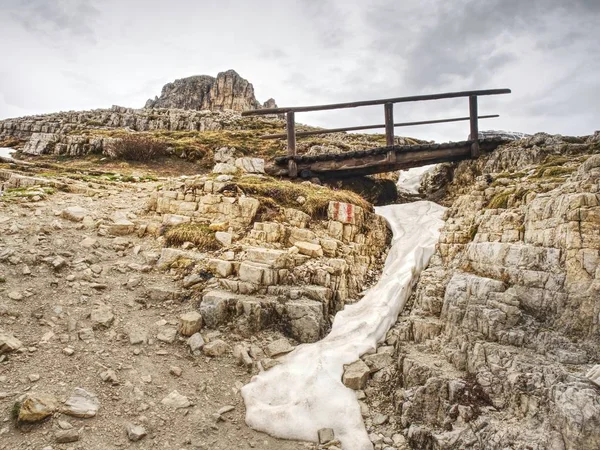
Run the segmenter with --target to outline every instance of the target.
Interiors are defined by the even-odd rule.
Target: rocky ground
[[[0,406],[2,417],[0,449],[76,448],[87,449],[114,449],[127,447],[142,434],[147,434],[137,446],[141,448],[177,449],[182,448],[254,448],[293,449],[306,446],[277,440],[251,430],[244,425],[244,408],[238,390],[252,375],[233,358],[231,350],[242,338],[227,330],[210,332],[203,337],[209,342],[227,342],[197,355],[192,354],[187,338],[177,334],[181,315],[195,309],[189,300],[181,297],[181,282],[154,269],[161,247],[154,239],[140,238],[135,235],[114,236],[60,213],[74,206],[85,208],[94,222],[120,213],[131,219],[144,214],[144,206],[156,183],[146,183],[106,188],[101,194],[56,192],[37,201],[19,202],[0,201],[0,348]],[[15,426],[11,415],[15,404],[27,397],[34,399],[43,394],[53,396],[61,406],[78,389],[83,389],[95,398],[98,407],[92,418],[78,418],[68,411],[52,413],[52,418],[40,424]],[[23,344],[16,352],[4,353],[6,334],[16,337]],[[254,340],[262,347],[280,335],[268,331]],[[70,444],[57,444],[67,429],[78,441]],[[132,426],[140,427],[129,438],[126,430]]]
[[[384,222],[365,209],[371,206],[356,196],[310,184],[291,189],[283,184],[280,201],[291,202],[298,210],[266,200],[261,189],[277,192],[278,185],[259,176],[237,180],[231,175],[214,175],[158,181],[139,173],[115,179],[114,175],[76,176],[67,171],[58,176],[46,173],[47,167],[5,165],[0,172],[3,188],[0,200],[0,398],[2,449],[31,449],[54,448],[107,449],[129,447],[170,449],[193,448],[311,448],[315,445],[282,441],[249,429],[244,422],[245,409],[238,390],[258,371],[267,369],[300,342],[311,342],[326,334],[329,320],[347,302],[355,301],[366,286],[376,280],[388,239]],[[178,235],[178,225],[197,224],[220,242],[207,251],[194,233],[168,248],[166,240]],[[321,218],[307,214],[343,194],[363,207],[342,203]],[[226,171],[235,162],[228,155],[218,167]],[[250,197],[224,188],[249,191]]]
[[[313,342],[327,334],[334,313],[360,298],[364,289],[376,281],[389,240],[384,223],[358,195],[309,183],[291,184],[264,177],[262,161],[243,157],[227,148],[215,152],[215,174],[167,179],[148,178],[138,166],[136,176],[61,173],[55,168],[5,165],[0,174],[4,188],[0,210],[0,449],[224,448],[315,448],[316,444],[281,441],[253,431],[244,424],[244,406],[238,391],[253,375],[272,366],[298,343]],[[408,306],[380,346],[346,368],[342,381],[356,392],[374,449],[596,449],[600,443],[600,394],[598,280],[599,137],[567,138],[540,134],[505,146],[476,160],[443,166],[424,182],[421,190],[449,207],[436,254],[422,275]],[[321,430],[322,447],[337,448],[332,430]]]

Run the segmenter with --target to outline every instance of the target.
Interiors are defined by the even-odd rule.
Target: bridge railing
[[[492,89],[490,90],[476,90],[423,95],[343,103],[309,106],[291,107],[269,108],[246,111],[242,112],[242,116],[251,116],[281,114],[286,114],[286,134],[268,135],[262,137],[266,139],[273,139],[287,137],[288,167],[288,175],[293,178],[297,177],[297,165],[294,158],[297,154],[296,149],[296,136],[302,136],[324,134],[336,132],[381,128],[385,128],[386,140],[386,146],[394,147],[394,127],[451,122],[469,121],[470,125],[471,157],[475,158],[479,157],[478,119],[500,117],[496,115],[478,116],[478,96],[484,96],[506,94],[512,93],[510,89]],[[296,133],[295,126],[295,113],[362,107],[376,105],[384,105],[384,113],[385,123],[381,125],[371,125],[304,132]],[[412,102],[455,98],[468,97],[469,101],[469,117],[432,120],[416,122],[394,123],[393,110],[394,104]],[[395,157],[395,152],[392,147],[387,154],[391,162]]]

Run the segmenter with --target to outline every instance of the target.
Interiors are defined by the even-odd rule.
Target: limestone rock
[[[323,250],[321,245],[315,244],[308,242],[298,241],[293,244],[297,247],[300,253],[308,256],[317,258],[323,256]]]
[[[0,355],[12,352],[17,350],[22,347],[22,343],[16,338],[11,334],[0,331]]]
[[[203,338],[200,333],[195,333],[188,339],[187,343],[190,348],[190,351],[194,354],[199,354],[202,348],[205,344],[205,342]]]
[[[348,387],[355,390],[359,390],[364,388],[369,377],[370,369],[361,359],[355,362],[344,367],[344,371],[342,379],[342,382]]]
[[[219,339],[214,340],[204,345],[202,349],[203,353],[207,356],[215,357],[220,356],[229,350],[229,346],[223,341]]]
[[[212,172],[218,174],[230,174],[234,175],[238,173],[238,169],[235,165],[227,163],[217,163],[213,168]]]
[[[161,403],[166,406],[176,409],[186,408],[192,405],[191,401],[185,396],[181,395],[178,391],[174,390],[167,396],[161,400]]]
[[[112,324],[115,317],[110,307],[104,303],[98,302],[94,307],[91,312],[90,319],[92,323],[92,327],[95,329],[104,328],[109,328]]]
[[[53,395],[40,393],[31,393],[24,399],[19,410],[18,419],[19,422],[25,422],[29,423],[33,422],[37,422],[46,418],[53,414],[58,409],[58,400]]]
[[[195,311],[191,311],[183,314],[180,317],[179,333],[185,336],[191,336],[201,330],[202,324],[202,317],[199,313]]]
[[[264,159],[260,158],[244,157],[235,160],[235,166],[243,172],[253,174],[265,174],[265,166]]]
[[[133,442],[136,442],[140,440],[147,435],[147,433],[144,427],[130,423],[128,423],[125,428],[129,440]]]
[[[194,76],[176,80],[165,85],[162,89],[161,96],[146,102],[145,108],[170,108],[200,110],[228,110],[241,111],[260,108],[261,104],[255,98],[252,84],[238,75],[233,69],[219,73],[216,78],[206,75]],[[271,99],[269,104],[275,104]]]
[[[73,428],[73,429],[64,430],[60,430],[55,433],[55,438],[57,443],[66,443],[77,442],[80,438],[79,431]]]
[[[89,214],[88,210],[79,206],[72,206],[68,207],[61,211],[61,217],[74,222],[81,222]]]
[[[318,430],[318,440],[319,444],[326,444],[334,440],[335,438],[334,434],[334,430],[330,428],[325,428]]]
[[[95,394],[89,392],[81,388],[75,388],[74,392],[61,409],[61,412],[68,415],[80,418],[90,418],[95,416],[101,404]]]
[[[266,355],[272,358],[291,352],[294,348],[287,339],[283,338],[272,342],[266,347]]]

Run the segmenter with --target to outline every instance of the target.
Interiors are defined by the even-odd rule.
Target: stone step
[[[300,342],[314,342],[323,337],[326,330],[326,320],[323,312],[324,306],[321,302],[307,297],[301,297],[294,299],[286,299],[281,297],[269,295],[262,296],[237,294],[229,291],[221,290],[211,290],[204,293],[200,307],[200,312],[207,327],[213,328],[231,323],[235,323],[241,333],[253,333],[268,328],[275,328]]]

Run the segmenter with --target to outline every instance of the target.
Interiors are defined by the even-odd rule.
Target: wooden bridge
[[[259,109],[241,112],[243,116],[286,114],[287,123],[286,134],[264,135],[263,139],[276,139],[287,138],[287,155],[275,159],[276,168],[274,174],[282,176],[309,178],[315,176],[326,178],[340,178],[373,174],[444,162],[459,161],[478,157],[481,150],[492,150],[506,141],[500,138],[486,139],[479,139],[478,119],[495,118],[499,115],[478,116],[478,97],[511,93],[511,89],[493,89],[456,92],[353,102],[312,106]],[[372,129],[385,128],[386,146],[367,150],[346,152],[340,154],[298,155],[296,149],[296,138],[307,136],[340,132]],[[295,131],[295,113],[360,107],[384,104],[385,123],[380,125],[369,125],[301,132]],[[415,122],[394,123],[393,104],[401,103],[456,98],[468,97],[469,117],[428,120]],[[395,145],[393,128],[398,127],[453,122],[468,121],[470,125],[469,139],[465,141],[436,144],[404,145]]]

